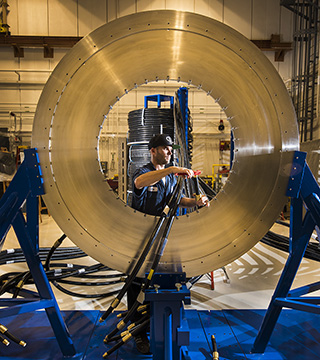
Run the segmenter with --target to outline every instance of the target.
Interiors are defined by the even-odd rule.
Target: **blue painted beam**
[[[296,151],[293,155],[293,161],[287,189],[287,196],[291,196],[290,236],[289,256],[286,263],[262,323],[259,331],[252,348],[252,353],[262,353],[264,352],[272,334],[281,312],[282,307],[286,307],[319,314],[320,308],[316,304],[318,300],[304,299],[294,299],[289,295],[302,295],[319,289],[319,284],[315,283],[295,290],[290,290],[309,241],[312,233],[316,225],[320,227],[320,190],[319,186],[306,162],[306,153]],[[303,214],[304,204],[306,207],[306,212],[303,218]]]

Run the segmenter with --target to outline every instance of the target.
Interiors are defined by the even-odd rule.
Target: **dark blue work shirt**
[[[136,189],[134,182],[137,177],[145,173],[156,170],[151,161],[149,163],[140,168],[136,170],[133,176],[132,193],[132,207],[137,210],[151,215],[155,215],[160,216],[164,208],[168,203],[174,190],[175,186],[177,182],[175,174],[170,174],[165,177],[165,185],[162,180],[162,179],[155,184],[151,186],[147,186],[140,189]]]

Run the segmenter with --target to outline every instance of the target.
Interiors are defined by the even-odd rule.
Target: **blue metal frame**
[[[179,100],[181,113],[183,117],[184,124],[185,144],[186,148],[185,150],[187,154],[188,152],[188,89],[185,87],[180,87],[177,92],[177,95]]]
[[[299,297],[320,289],[320,282],[301,287],[290,291],[293,282],[313,231],[316,225],[320,227],[320,190],[319,186],[306,162],[306,153],[298,151],[294,153],[293,163],[287,190],[287,196],[291,197],[290,238],[289,256],[286,263],[266,313],[252,349],[252,353],[263,353],[265,350],[283,307],[290,308],[320,314],[320,307],[315,304],[320,304],[320,297]],[[303,217],[303,209],[305,203],[306,212]]]
[[[184,314],[183,302],[188,305],[191,303],[190,298],[190,292],[185,285],[186,277],[186,273],[177,273],[173,274],[154,274],[153,284],[157,284],[161,287],[157,290],[152,289],[146,290],[146,301],[150,301],[150,313],[151,317],[150,332],[150,345],[153,356],[153,360],[173,360],[188,359],[185,347],[189,345],[189,328],[186,320]],[[179,291],[176,286],[177,282],[181,284]]]
[[[188,89],[185,87],[180,87],[177,91],[177,96],[179,101],[180,109],[183,118],[184,130],[184,134],[185,140],[184,138],[185,149],[185,153],[188,154]],[[181,209],[178,209],[177,213],[181,215],[186,215],[188,211],[184,208],[179,208]],[[187,164],[183,165],[187,167]]]
[[[158,94],[156,95],[149,95],[144,97],[144,108],[148,108],[148,102],[150,101],[157,102],[157,107],[160,108],[161,106],[161,102],[168,101],[170,101],[170,107],[172,110],[174,102],[174,97],[172,96]]]
[[[38,156],[36,149],[29,149],[24,151],[25,159],[18,170],[5,193],[0,200],[0,231],[1,245],[5,241],[5,237],[11,226],[13,226],[38,291],[38,296],[34,295],[27,299],[0,299],[0,307],[7,306],[0,310],[0,318],[19,314],[40,309],[45,309],[47,315],[62,352],[65,357],[72,357],[76,355],[76,351],[67,328],[62,317],[61,313],[39,257],[39,217],[38,213],[39,209],[38,196],[44,194],[43,181]],[[22,213],[21,207],[26,199],[26,204],[27,220]]]

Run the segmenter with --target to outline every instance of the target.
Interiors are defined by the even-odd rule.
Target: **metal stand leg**
[[[0,306],[8,306],[10,307],[0,312],[0,317],[4,317],[38,309],[45,309],[50,322],[62,352],[64,356],[69,357],[76,355],[75,348],[63,319],[61,313],[39,257],[39,247],[38,228],[39,224],[38,203],[38,195],[43,194],[43,186],[41,180],[41,174],[36,151],[35,149],[30,149],[25,151],[26,158],[21,166],[3,197],[0,201],[0,232],[1,238],[4,238],[11,225],[13,226],[38,291],[39,297],[31,299],[0,299]],[[25,198],[27,202],[27,222],[25,219],[20,208]]]
[[[300,152],[295,152],[293,165],[288,188],[287,195],[291,197],[290,240],[289,256],[266,313],[258,334],[252,349],[252,353],[263,353],[265,350],[283,307],[291,308],[316,313],[320,313],[320,308],[316,304],[320,303],[319,298],[314,297],[310,300],[299,296],[318,290],[320,287],[320,283],[312,284],[308,286],[290,291],[293,282],[304,254],[312,233],[316,225],[320,224],[320,189],[309,168],[305,161],[305,154]],[[307,211],[303,219],[303,202],[307,206]]]
[[[151,351],[153,355],[153,360],[177,360],[182,359],[183,346],[189,345],[189,329],[183,317],[184,310],[182,302],[190,305],[190,292],[185,285],[180,284],[185,281],[185,274],[154,274],[154,283],[160,286],[158,290],[146,290],[146,301],[150,301],[151,315],[150,333],[151,347]]]
[[[291,247],[289,256],[278,283],[270,303],[252,350],[253,353],[263,353],[268,343],[281,312],[282,306],[277,305],[277,299],[287,297],[297,272],[314,227],[314,223],[310,215],[305,220],[304,228],[305,232],[302,236],[296,238],[296,232],[294,232],[291,242]],[[302,201],[299,199],[292,199],[294,203],[292,208],[299,211],[292,211],[292,214],[297,223],[293,222],[296,226],[301,218],[295,213],[297,212],[301,213],[302,205]],[[297,203],[301,204],[299,207]]]

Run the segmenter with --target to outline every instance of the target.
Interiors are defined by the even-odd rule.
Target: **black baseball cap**
[[[150,140],[148,145],[148,149],[155,148],[159,146],[170,146],[174,149],[179,149],[180,147],[180,145],[173,144],[172,138],[168,135],[164,134],[160,134],[153,136]]]

